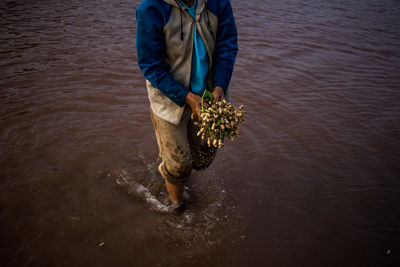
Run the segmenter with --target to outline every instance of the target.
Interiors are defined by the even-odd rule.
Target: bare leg
[[[176,205],[181,205],[183,201],[183,194],[184,186],[182,185],[174,185],[165,180],[165,184],[168,192],[169,193],[169,197],[172,202],[178,204]]]
[[[164,176],[162,170],[161,163],[158,168],[159,171],[161,175],[165,182],[166,188],[168,192],[170,201],[175,204],[180,205],[183,203],[183,196],[184,186],[182,185],[175,185],[169,182],[168,181]]]

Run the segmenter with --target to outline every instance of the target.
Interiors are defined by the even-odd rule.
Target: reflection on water
[[[143,266],[291,266],[295,265],[330,266],[369,266],[398,265],[400,261],[398,240],[400,211],[399,200],[400,118],[400,4],[396,1],[283,1],[232,1],[239,32],[239,53],[231,85],[232,102],[246,106],[247,117],[241,128],[242,135],[220,150],[211,168],[202,172],[194,172],[187,185],[187,209],[182,214],[170,213],[162,180],[156,170],[158,154],[143,77],[136,64],[134,11],[140,1],[4,1],[0,3],[1,26],[0,71],[0,255],[6,266],[32,265],[37,266]]]

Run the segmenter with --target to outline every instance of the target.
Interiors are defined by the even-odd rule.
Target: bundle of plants
[[[208,147],[212,146],[218,148],[223,147],[225,137],[229,138],[232,140],[240,134],[239,125],[244,119],[245,112],[242,105],[236,108],[225,100],[219,101],[213,104],[213,94],[206,89],[202,97],[202,106],[200,120],[198,121],[194,121],[193,124],[199,126],[200,129],[197,133],[201,140],[207,142]],[[206,102],[209,107],[204,107]],[[194,120],[193,115],[192,118]]]

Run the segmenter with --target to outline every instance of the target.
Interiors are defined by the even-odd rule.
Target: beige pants
[[[190,120],[191,111],[190,107],[186,106],[183,117],[179,125],[177,126],[160,118],[150,109],[151,119],[154,127],[159,149],[159,154],[162,160],[159,170],[164,179],[168,180],[171,184],[178,185],[182,184],[189,178],[192,168],[196,170],[201,170],[210,166],[215,157],[216,151],[215,147],[209,148],[205,142],[201,142],[200,137],[196,136],[199,129],[198,126],[193,125],[191,118]]]

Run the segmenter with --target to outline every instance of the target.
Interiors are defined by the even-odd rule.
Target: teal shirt
[[[197,28],[195,24],[194,33],[194,45],[193,49],[191,70],[190,85],[191,89],[193,93],[201,96],[206,88],[205,80],[207,75],[209,65],[209,61],[205,45],[199,34],[197,32]],[[180,0],[179,0],[180,4],[186,9],[191,16],[195,19],[196,15],[195,12],[196,8],[197,0],[195,2],[190,8]]]

